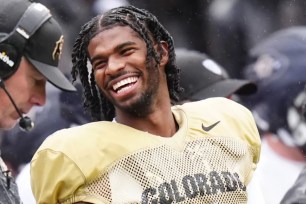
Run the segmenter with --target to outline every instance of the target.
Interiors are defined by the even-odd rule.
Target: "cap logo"
[[[0,60],[7,64],[8,66],[13,67],[14,65],[14,63],[5,52],[1,52],[0,55]]]
[[[64,41],[63,34],[58,41],[57,41],[54,49],[52,55],[53,60],[59,60],[61,56],[62,52],[63,45]]]

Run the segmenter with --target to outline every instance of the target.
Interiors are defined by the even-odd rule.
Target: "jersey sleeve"
[[[244,132],[243,139],[245,139],[249,144],[252,148],[254,152],[253,162],[257,164],[259,161],[260,157],[261,145],[261,141],[257,126],[255,122],[254,118],[252,114],[248,109],[243,106],[242,107],[242,111],[245,112],[245,116],[246,120],[244,121],[244,125],[241,126],[241,130]]]
[[[52,151],[51,149],[43,149],[35,154],[31,162],[31,185],[33,193],[37,203],[59,203],[60,200],[67,200],[71,194],[71,193],[76,191],[75,187],[82,185],[85,181],[85,179],[81,172],[72,160],[61,152]]]

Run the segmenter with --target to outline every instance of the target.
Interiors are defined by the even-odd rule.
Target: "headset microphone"
[[[5,87],[5,86],[4,82],[1,77],[0,80],[0,86],[5,92],[9,98],[13,105],[20,117],[19,124],[20,129],[24,131],[31,131],[33,129],[34,125],[33,121],[27,116],[23,116],[17,107],[14,101],[9,93]]]
[[[34,124],[32,120],[27,116],[22,116],[19,121],[19,125],[21,130],[29,132],[30,131],[34,128]]]

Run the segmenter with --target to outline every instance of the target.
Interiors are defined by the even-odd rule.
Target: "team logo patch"
[[[52,55],[53,60],[59,60],[61,56],[63,47],[64,40],[63,35],[62,35],[58,41],[57,41],[54,49]]]

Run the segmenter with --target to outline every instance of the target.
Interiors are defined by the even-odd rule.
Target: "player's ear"
[[[166,41],[161,41],[160,44],[160,46],[158,51],[160,55],[160,66],[164,67],[168,62],[169,58],[169,50],[168,45]]]

